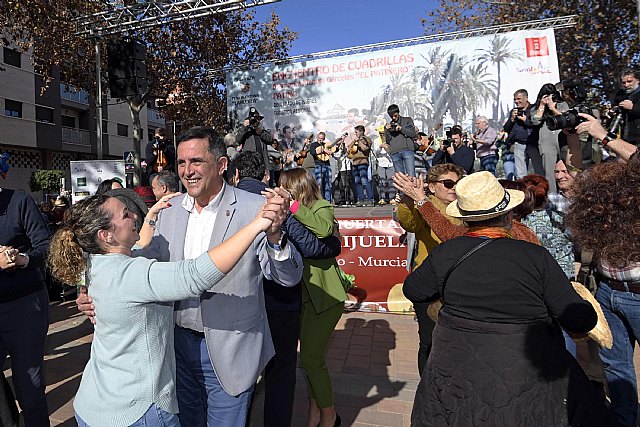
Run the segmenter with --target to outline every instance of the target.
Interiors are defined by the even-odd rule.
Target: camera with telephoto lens
[[[593,115],[594,106],[588,103],[588,94],[586,88],[581,84],[580,79],[572,78],[563,81],[555,85],[557,90],[561,92],[564,100],[567,101],[572,108],[558,116],[549,116],[546,121],[547,128],[552,131],[564,129],[571,129],[575,132],[575,127],[586,120],[577,114],[582,113]]]
[[[443,140],[441,144],[445,149],[450,147],[453,145],[454,141],[453,142],[452,131],[449,127],[445,129],[445,135],[447,137]]]

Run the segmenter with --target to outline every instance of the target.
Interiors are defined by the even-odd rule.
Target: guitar
[[[318,154],[317,155],[318,160],[325,162],[330,160],[332,154],[335,153],[338,147],[335,143],[325,143],[321,144],[322,152]]]
[[[296,162],[298,166],[302,166],[308,154],[309,146],[312,141],[314,137],[314,134],[312,133],[305,139],[304,144],[302,149],[299,153],[294,156]]]
[[[353,159],[353,158],[359,150],[358,141],[360,140],[358,139],[354,141],[350,147],[345,147],[347,150],[347,156],[349,159]]]

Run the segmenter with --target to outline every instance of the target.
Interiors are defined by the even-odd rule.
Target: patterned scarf
[[[508,238],[512,239],[513,237],[509,230],[505,228],[499,227],[470,227],[465,236],[476,237],[483,237],[492,239],[503,238]]]

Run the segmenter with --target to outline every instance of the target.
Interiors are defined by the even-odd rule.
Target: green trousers
[[[316,312],[311,301],[305,284],[303,282],[302,291],[302,306],[300,332],[300,360],[306,375],[307,389],[309,398],[314,399],[319,408],[333,407],[333,395],[330,375],[325,363],[325,355],[329,340],[342,314],[344,307],[344,303],[339,303],[320,313]]]

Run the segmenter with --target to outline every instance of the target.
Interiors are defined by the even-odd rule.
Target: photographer
[[[263,159],[264,165],[269,165],[269,158],[267,152],[267,148],[264,144],[270,144],[274,141],[270,131],[263,128],[261,122],[264,117],[259,113],[255,107],[251,107],[248,116],[244,121],[242,126],[238,130],[236,137],[236,141],[241,151],[253,151],[258,153],[261,157]]]
[[[561,158],[559,139],[560,130],[551,131],[548,127],[543,125],[549,116],[558,116],[569,109],[569,105],[563,101],[559,92],[554,84],[548,83],[542,86],[538,94],[537,100],[533,107],[531,120],[534,125],[541,125],[539,132],[539,140],[538,144],[544,170],[544,175],[549,184],[549,191],[553,193],[557,191],[556,187],[554,170],[557,160]]]
[[[619,106],[622,110],[624,125],[621,137],[628,142],[638,146],[640,142],[640,73],[630,69],[625,69],[620,75],[621,83],[623,87],[616,95],[614,99],[614,104]]]
[[[143,181],[146,185],[150,185],[149,178],[153,173],[157,173],[163,170],[167,170],[172,172],[176,172],[175,163],[175,151],[174,146],[171,140],[167,140],[165,130],[164,128],[157,128],[155,131],[153,140],[149,141],[145,148],[145,158],[147,165]],[[162,162],[159,162],[159,153],[162,152]]]
[[[476,116],[475,123],[477,129],[476,133],[471,137],[476,146],[476,154],[480,161],[481,167],[482,170],[491,172],[496,177],[496,165],[498,160],[497,149],[497,139],[498,135],[496,130],[489,126],[487,117],[483,116]]]
[[[511,112],[510,116],[503,127],[508,136],[506,143],[508,145],[513,144],[516,170],[516,177],[520,178],[528,174],[528,169],[529,159],[533,164],[534,170],[536,174],[544,175],[544,170],[542,164],[542,159],[538,147],[539,129],[541,125],[534,125],[531,119],[531,105],[528,100],[528,92],[524,89],[519,89],[514,94],[514,102],[516,106]]]
[[[435,165],[439,164],[452,163],[462,168],[467,175],[473,173],[473,166],[475,159],[474,151],[469,147],[463,144],[462,135],[462,130],[460,126],[455,126],[449,131],[446,133],[447,139],[442,143],[440,148],[434,156],[433,159],[433,164]]]
[[[391,122],[385,125],[385,140],[390,147],[389,152],[393,162],[395,171],[404,173],[411,176],[415,176],[414,140],[417,136],[416,129],[413,120],[408,117],[402,117],[399,113],[399,108],[396,104],[392,104],[387,109],[387,113],[391,119]]]

